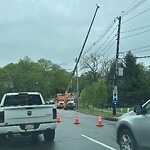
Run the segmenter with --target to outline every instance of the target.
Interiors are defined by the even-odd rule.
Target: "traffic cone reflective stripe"
[[[101,116],[99,115],[97,126],[100,127],[102,127],[103,126]]]
[[[75,119],[74,124],[79,124],[78,116],[77,113]]]
[[[61,122],[60,119],[59,111],[57,117],[56,121],[57,123]]]

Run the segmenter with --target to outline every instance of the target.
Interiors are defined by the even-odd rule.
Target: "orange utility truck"
[[[60,109],[64,108],[65,104],[66,106],[67,100],[66,96],[65,96],[61,94],[57,94],[56,102],[57,104],[57,108],[61,108]]]

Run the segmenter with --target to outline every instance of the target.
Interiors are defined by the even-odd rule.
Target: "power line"
[[[99,39],[92,44],[89,49],[88,49],[83,53],[85,54],[89,52],[92,48],[104,38],[114,25],[118,19],[118,17],[114,18],[114,19],[110,24],[108,27],[108,28],[105,29],[105,30],[99,38]],[[139,1],[135,3],[132,7],[128,8],[125,12],[124,10],[124,13],[120,16],[123,17],[130,13],[131,12],[143,3],[145,0],[139,0]]]
[[[112,23],[108,26],[109,27],[105,29],[105,30],[99,38],[99,39],[92,44],[89,49],[88,49],[83,53],[85,54],[89,52],[92,48],[104,38],[114,25],[116,22],[116,18],[112,21],[114,22],[110,22]],[[116,29],[116,28],[115,27],[115,29]]]
[[[127,20],[121,23],[123,24],[134,19],[139,16],[150,10],[150,8],[147,9],[140,13],[134,16]]]
[[[126,31],[120,32],[123,33],[127,33],[132,32],[143,29],[150,27],[150,25],[146,25],[148,26],[145,26],[138,28]]]
[[[147,50],[142,50],[134,53],[139,53],[143,52],[150,51],[150,49],[145,49]]]
[[[146,30],[145,31],[134,34],[127,36],[119,38],[122,39],[128,38],[142,34],[150,31],[150,29]]]
[[[121,16],[122,17],[123,17],[129,14],[130,13],[144,2],[146,0],[139,0],[139,1],[135,3],[132,7],[128,8],[126,11],[125,10]]]
[[[104,56],[115,43],[116,42],[116,39],[114,40],[114,38],[112,40],[109,41],[109,43],[104,47],[101,52],[102,53],[100,57],[100,58],[105,56]],[[99,51],[99,48],[96,50],[98,52]],[[86,54],[84,54],[85,56]],[[114,36],[115,37],[115,36]],[[109,47],[108,46],[109,46]]]
[[[114,25],[118,19],[118,17],[116,17],[106,30],[105,30],[98,40],[92,44],[90,48],[86,51],[85,51],[84,55],[90,51],[93,47],[105,37]],[[144,2],[146,0],[140,0],[136,3],[121,15],[121,17],[123,17],[129,14],[130,13]],[[108,51],[114,44],[116,42],[116,38],[113,42],[113,38],[112,40],[110,40],[108,44],[102,49],[102,53],[104,53],[100,56],[104,56]],[[127,38],[129,37],[138,35],[148,31],[147,29],[146,31],[138,33],[134,35],[127,36],[127,37],[120,38],[120,39]],[[102,43],[101,47],[97,49],[97,51],[101,49],[108,40],[110,37],[110,36],[104,41],[106,42]],[[145,10],[145,11],[137,15],[136,16],[136,17],[146,12],[147,11],[149,10]],[[113,33],[117,27],[112,31]],[[139,28],[138,30],[140,30]],[[135,16],[134,17],[135,19]]]
[[[134,51],[144,49],[150,47],[150,45],[149,45],[147,46],[146,46],[138,48],[132,50],[130,51]]]
[[[143,49],[150,47],[150,45],[146,46],[138,48],[137,48],[130,50],[126,51],[128,50],[121,52],[124,53],[130,51],[135,51]]]
[[[107,51],[109,50],[114,44],[116,42],[116,39],[114,40],[114,38],[103,48],[102,52],[104,52],[105,55]],[[105,49],[107,50],[104,52]],[[110,46],[109,45],[110,45]],[[109,47],[108,46],[109,46]],[[108,48],[107,47],[108,47]],[[106,48],[107,48],[107,49]]]
[[[98,49],[99,51],[103,46],[107,41],[108,41],[111,36],[112,35],[114,35],[113,34],[117,28],[117,26],[110,34],[107,38]],[[114,39],[115,36],[113,36],[113,39]]]
[[[73,59],[71,60],[60,64],[60,66],[67,65],[68,65],[68,63],[75,61]]]
[[[139,58],[149,58],[150,56],[143,56],[139,57],[134,57],[138,59]]]

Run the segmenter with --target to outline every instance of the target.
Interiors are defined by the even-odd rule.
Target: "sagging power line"
[[[105,30],[99,38],[99,39],[92,44],[89,48],[90,49],[88,49],[83,53],[85,54],[89,52],[91,49],[92,51],[92,48],[98,44],[103,38],[104,40],[104,38],[109,32],[113,27],[117,20],[117,17],[114,18],[114,19],[110,24]],[[125,11],[124,11],[122,15],[119,16],[123,17],[129,14],[130,13],[142,4],[145,0],[140,0],[137,2],[132,6]],[[147,11],[149,10],[145,10],[145,11],[141,13],[141,14],[146,12]],[[117,27],[113,30],[114,31]],[[104,43],[106,43],[105,41]],[[103,43],[102,45],[104,45]],[[138,15],[139,17],[139,14]]]
[[[125,10],[121,16],[121,18],[122,18],[130,13],[139,6],[145,1],[147,0],[139,0],[139,1],[135,3],[132,7],[128,8],[126,11]]]
[[[150,8],[147,9],[136,15],[127,20],[126,20],[123,22],[121,23],[123,24],[136,18],[150,10]]]
[[[138,59],[141,58],[150,58],[150,56],[141,56],[139,57],[134,57]]]
[[[122,33],[124,33],[122,34],[127,33],[136,31],[150,27],[150,25],[147,25],[142,27],[136,28],[131,30],[119,32]]]
[[[134,34],[128,36],[122,37],[119,39],[123,39],[132,37],[137,36],[141,34],[146,33],[150,31],[150,29],[147,30]]]
[[[132,51],[137,51],[142,49],[149,48],[150,46],[150,45],[146,45],[148,46],[138,47],[140,48],[131,49],[124,51],[121,53],[125,53],[129,51],[134,52]]]

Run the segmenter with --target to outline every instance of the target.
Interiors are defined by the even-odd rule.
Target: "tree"
[[[71,74],[65,71],[67,70],[63,69],[59,66],[55,64],[53,64],[51,68],[51,70],[49,76],[50,90],[53,96],[54,95],[55,95],[59,93],[65,94],[65,92],[70,81]]]
[[[83,107],[89,107],[89,105],[93,105],[94,95],[92,88],[92,86],[87,86],[89,87],[85,87],[81,92],[81,102],[83,105]]]
[[[119,64],[117,65],[123,67],[123,77],[119,77],[118,75],[118,101],[119,101],[118,105],[125,106],[129,106],[131,107],[133,105],[143,103],[143,102],[141,101],[146,100],[147,95],[150,95],[146,93],[148,93],[148,89],[150,89],[148,86],[148,82],[145,79],[147,72],[148,74],[147,70],[143,64],[141,64],[137,63],[136,57],[129,51],[125,56],[123,60],[125,60]],[[109,99],[110,103],[112,100],[112,94],[114,78],[115,70],[115,62],[116,61],[112,62],[109,73],[107,77],[107,83]],[[148,88],[145,88],[146,87]]]
[[[96,82],[91,85],[84,88],[81,93],[81,101],[84,105],[85,106],[87,104],[93,105],[95,107],[99,108],[104,106],[107,102],[107,87],[105,82],[106,81],[102,79]]]
[[[122,79],[123,81],[122,80],[122,85],[119,86],[119,89],[123,89],[121,90],[125,92],[123,93],[127,93],[126,94],[124,98],[122,96],[122,100],[125,102],[123,103],[127,103],[127,105],[132,105],[136,103],[138,104],[140,99],[140,95],[139,94],[141,90],[140,84],[142,84],[141,80],[143,77],[144,69],[141,64],[137,64],[136,57],[129,51],[126,55],[124,59],[124,74]],[[138,95],[138,97],[135,96]]]
[[[4,95],[2,94],[5,92],[13,92],[36,91],[42,93],[43,96],[49,98],[49,97],[53,97],[58,93],[65,93],[71,74],[66,71],[66,70],[55,64],[54,64],[49,60],[41,59],[36,62],[34,62],[27,56],[24,58],[19,60],[19,62],[15,64],[11,63],[0,69],[0,88],[1,86],[0,94]],[[11,89],[10,87],[11,84]]]
[[[99,54],[95,52],[96,53],[91,53],[90,56],[84,56],[82,60],[81,61],[81,69],[84,70],[88,70],[89,76],[90,74],[92,81],[93,79],[93,82],[97,81],[99,77],[98,68],[99,70],[100,59],[100,55]]]
[[[43,58],[43,59],[38,60],[38,63],[44,71],[51,71],[53,64],[50,60],[47,60]]]
[[[107,102],[107,96],[108,98],[107,93],[107,87],[105,81],[106,80],[101,79],[103,80],[100,80],[93,85],[94,87],[94,106],[98,107],[102,107],[103,108]]]

